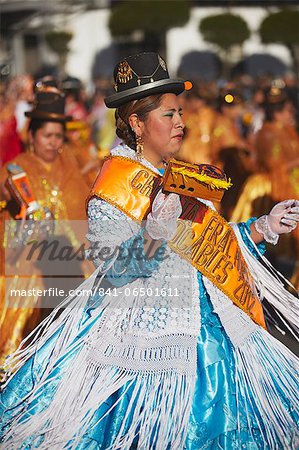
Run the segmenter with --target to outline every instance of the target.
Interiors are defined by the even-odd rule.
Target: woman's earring
[[[34,152],[34,147],[32,142],[30,141],[29,140],[28,147],[28,152],[31,154],[35,153]]]
[[[144,143],[141,137],[136,135],[136,148],[137,158],[140,159],[143,157],[143,149]]]

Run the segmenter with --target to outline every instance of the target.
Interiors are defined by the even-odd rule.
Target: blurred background
[[[35,0],[0,0],[1,37],[0,60],[2,78],[28,73],[36,77],[47,75],[61,76],[68,74],[80,78],[89,89],[98,78],[110,76],[116,61],[124,55],[144,50],[158,51],[166,58],[171,72],[195,76],[208,80],[223,76],[235,76],[243,73],[259,77],[263,75],[282,76],[298,69],[298,3],[293,0],[227,0],[143,0],[139,1],[99,0],[53,0],[46,2]],[[282,21],[274,15],[283,10]]]

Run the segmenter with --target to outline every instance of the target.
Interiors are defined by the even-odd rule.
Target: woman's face
[[[294,108],[291,102],[286,102],[286,103],[281,111],[276,112],[275,117],[276,121],[280,123],[285,126],[291,125],[292,127],[295,123],[295,121]]]
[[[64,139],[64,129],[62,123],[50,122],[46,122],[42,128],[38,129],[32,137],[32,141],[35,153],[38,157],[46,162],[53,162],[58,155],[59,149],[62,147]]]
[[[229,119],[235,120],[239,118],[242,113],[242,105],[240,104],[235,104],[230,106],[222,108],[222,112],[223,111],[225,116],[231,118]]]
[[[162,100],[160,106],[156,109],[150,112],[145,122],[142,123],[142,132],[141,136],[144,143],[144,151],[145,157],[149,154],[159,156],[163,159],[168,159],[178,152],[182,144],[184,124],[182,118],[182,110],[178,98],[175,94],[166,94],[162,96]]]

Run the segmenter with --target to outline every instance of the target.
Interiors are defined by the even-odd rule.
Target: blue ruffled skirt
[[[197,273],[200,287],[200,300],[202,323],[197,345],[197,378],[187,437],[185,446],[186,450],[215,449],[231,450],[243,448],[253,450],[266,448],[258,428],[248,430],[244,421],[244,427],[238,428],[237,419],[240,415],[240,408],[245,408],[238,399],[239,415],[237,413],[237,401],[234,378],[235,368],[233,349],[217,315],[213,312],[212,305],[202,281],[201,273]],[[134,386],[125,385],[115,393],[103,404],[99,407],[90,425],[89,430],[76,448],[80,450],[90,449],[105,449],[112,445],[120,429]],[[34,373],[44,370],[49,353],[56,338],[55,334],[51,340],[40,352],[34,363],[32,358],[25,364],[11,381],[1,395],[1,401],[0,410],[3,422],[2,435],[9,427],[9,423],[14,414],[14,408],[19,402],[32,388],[34,384]],[[43,394],[35,404],[31,403],[29,414],[34,414],[42,409],[51,407],[51,400],[60,380],[59,371],[51,373],[52,380],[44,389]],[[23,449],[38,448],[42,442],[43,436],[33,437],[23,444]],[[74,353],[65,359],[63,365],[71,363]],[[136,447],[138,437],[131,448]]]

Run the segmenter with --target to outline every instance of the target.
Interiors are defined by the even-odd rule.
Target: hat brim
[[[177,95],[181,94],[184,91],[185,87],[184,81],[180,80],[171,79],[167,79],[163,80],[157,81],[132,88],[122,92],[118,92],[104,99],[107,108],[116,108],[130,101],[134,100],[138,100],[145,97],[151,95],[169,93],[173,93]]]
[[[31,119],[38,119],[46,121],[60,122],[65,123],[63,122],[68,122],[72,120],[72,116],[68,116],[60,114],[54,113],[50,113],[39,111],[27,111],[26,113],[25,111],[25,116]]]
[[[89,128],[88,124],[86,122],[78,120],[70,120],[72,121],[68,121],[66,129],[68,130],[66,131],[84,130]]]

